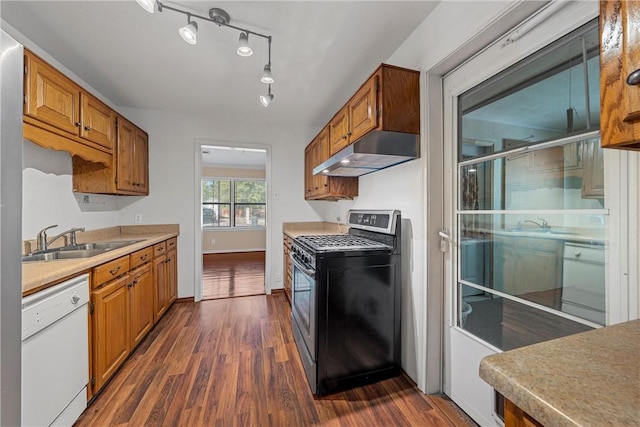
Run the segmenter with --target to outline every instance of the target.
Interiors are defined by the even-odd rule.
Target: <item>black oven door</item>
[[[295,324],[304,341],[308,354],[315,363],[316,357],[316,290],[315,271],[304,265],[293,256],[292,256],[294,271],[293,269],[292,316]]]

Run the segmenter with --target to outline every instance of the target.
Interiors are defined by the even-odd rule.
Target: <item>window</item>
[[[264,180],[232,179],[205,178],[201,180],[202,218],[202,227],[227,228],[265,227],[266,223],[266,184]]]
[[[503,351],[590,329],[606,321],[605,286],[605,226],[609,212],[605,207],[603,155],[599,139],[599,59],[597,21],[593,21],[459,96],[459,111],[457,227],[459,231],[458,310],[458,327]]]

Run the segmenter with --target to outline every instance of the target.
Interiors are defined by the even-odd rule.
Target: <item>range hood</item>
[[[419,135],[407,133],[388,131],[372,131],[365,135],[357,141],[337,153],[326,161],[313,169],[313,175],[357,177],[415,159],[420,157],[419,148]]]

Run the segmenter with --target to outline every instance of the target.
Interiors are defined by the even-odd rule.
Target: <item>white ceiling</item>
[[[259,81],[263,67],[268,57],[266,40],[250,36],[255,55],[245,58],[236,55],[239,32],[206,22],[199,22],[198,45],[189,46],[178,35],[177,29],[186,24],[186,16],[166,10],[149,15],[134,1],[2,1],[0,11],[4,20],[118,106],[213,115],[218,119],[256,124],[292,124],[316,127],[323,126],[380,63],[385,61],[437,5],[436,1],[253,1],[184,1],[171,3],[206,16],[210,8],[217,7],[228,11],[234,25],[272,36],[272,71],[276,81],[272,88],[275,99],[267,109],[260,104],[259,95],[267,92],[267,86]]]

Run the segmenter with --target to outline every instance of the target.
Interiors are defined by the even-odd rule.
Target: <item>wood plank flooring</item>
[[[289,306],[283,291],[268,295],[174,304],[77,422],[76,426],[373,426],[461,426],[474,425],[469,419],[448,407],[453,406],[448,399],[423,395],[405,375],[371,385],[315,399],[310,390],[292,336]]]
[[[261,251],[251,252],[208,254],[203,254],[203,299],[214,299],[263,294],[265,293],[264,279],[265,267],[265,252]]]

